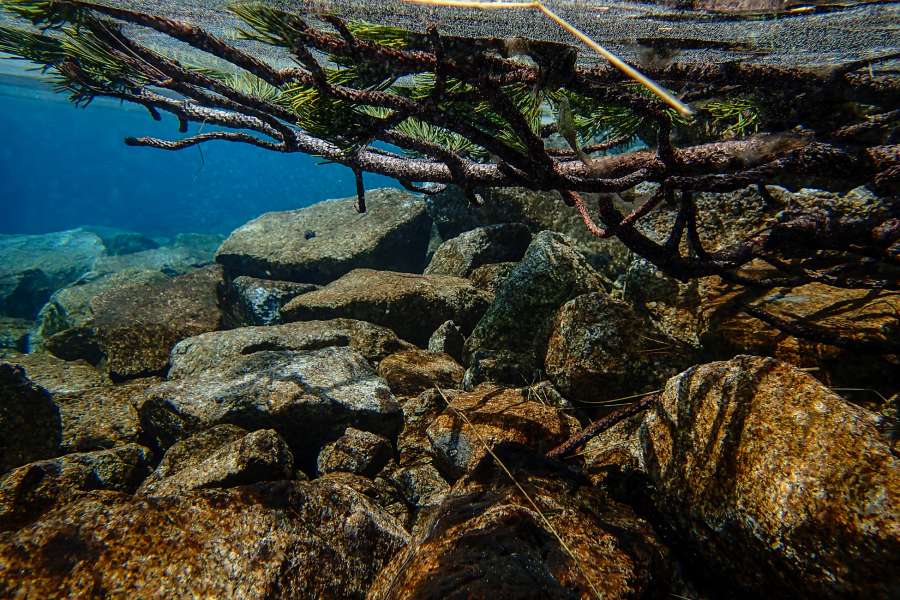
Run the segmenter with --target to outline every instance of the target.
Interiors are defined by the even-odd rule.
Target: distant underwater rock
[[[86,226],[81,229],[94,233],[101,238],[109,256],[114,256],[125,255],[147,250],[158,248],[160,244],[141,233],[112,227],[98,226]]]
[[[424,267],[431,225],[423,200],[401,190],[387,188],[367,192],[367,213],[356,213],[355,198],[321,202],[299,210],[264,214],[234,231],[218,250],[216,260],[223,265],[230,276],[247,275],[260,278],[319,284],[328,283],[357,268],[368,268],[420,273]]]
[[[92,269],[98,258],[105,254],[106,250],[100,237],[93,233],[80,229],[39,235],[0,235],[0,314],[23,319],[34,319],[41,308],[54,292],[74,281]]]
[[[490,303],[490,295],[474,287],[467,279],[441,275],[420,275],[398,272],[357,269],[319,290],[298,296],[285,306],[281,313],[286,321],[344,318],[351,318],[367,321],[390,328],[400,337],[420,346],[425,346],[434,330],[447,320],[452,320],[459,325],[464,333],[470,332]]]
[[[0,358],[7,354],[23,353],[28,351],[30,346],[31,332],[33,322],[29,320],[0,316]]]
[[[0,535],[0,596],[28,598],[90,597],[100,590],[109,598],[164,597],[171,598],[241,598],[247,600],[309,598],[362,599],[381,567],[406,545],[409,536],[398,522],[367,498],[338,482],[324,479],[310,482],[286,481],[263,483],[234,488],[202,490],[183,495],[148,498],[116,492],[93,492],[46,514],[35,523],[15,532]]]

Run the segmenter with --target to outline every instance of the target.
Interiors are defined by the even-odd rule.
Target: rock
[[[427,436],[433,446],[440,468],[452,478],[458,478],[473,468],[487,453],[484,443],[491,447],[504,442],[512,442],[522,444],[541,452],[549,450],[571,437],[581,428],[578,421],[560,410],[537,401],[528,399],[524,389],[505,389],[483,384],[471,392],[460,394],[452,400],[452,406],[445,409],[427,428]]]
[[[462,362],[465,340],[460,329],[452,320],[448,320],[436,329],[429,339],[427,348],[430,352],[445,353],[458,362]]]
[[[484,265],[475,269],[468,277],[476,287],[494,295],[508,276],[512,273],[518,263],[512,262],[503,262]]]
[[[299,465],[305,468],[314,464],[315,458],[323,445],[338,438],[348,426],[393,437],[400,427],[400,410],[386,383],[378,377],[364,357],[354,350],[343,346],[309,351],[261,351],[239,356],[188,377],[166,382],[148,391],[147,399],[139,409],[145,429],[161,448],[168,448],[176,441],[213,425],[229,423],[248,429],[275,429],[288,443]]]
[[[392,481],[379,476],[372,479],[349,472],[331,472],[323,475],[320,480],[342,484],[370,499],[387,513],[396,519],[398,523],[406,525],[410,519],[410,512],[401,495]]]
[[[651,479],[657,509],[687,547],[723,581],[749,594],[783,590],[784,595],[811,597],[892,597],[898,589],[896,548],[900,547],[900,463],[878,429],[879,418],[872,412],[847,403],[803,371],[769,358],[739,356],[730,361],[704,364],[669,380],[658,404],[645,414],[632,443],[620,445],[621,450],[638,452],[633,461]]]
[[[463,332],[469,332],[490,304],[489,295],[473,287],[468,280],[449,276],[421,275],[364,269],[357,269],[317,291],[305,294],[294,299],[282,310],[282,316],[287,321],[330,319],[343,317],[364,320],[390,328],[400,337],[423,347],[432,332],[445,321],[452,320],[460,326]]]
[[[356,198],[321,202],[300,210],[268,213],[235,230],[217,251],[216,259],[231,276],[243,275],[271,279],[323,284],[330,282],[357,268],[368,268],[421,273],[430,234],[431,224],[423,202],[410,194],[396,189],[386,188],[367,192],[367,212],[361,215],[355,210]]]
[[[245,276],[239,276],[231,282],[229,296],[233,297],[231,309],[239,325],[273,325],[281,322],[280,309],[296,296],[319,289],[318,285],[281,281],[275,281]]]
[[[55,291],[76,280],[91,269],[94,263],[105,251],[102,241],[97,235],[80,229],[39,235],[0,235],[0,315],[30,320],[34,319],[42,306]]]
[[[30,344],[30,333],[33,323],[28,320],[4,317],[0,316],[0,358],[6,354],[15,354],[28,352]]]
[[[369,593],[368,600],[461,597],[504,599],[535,598],[543,599],[664,597],[682,590],[675,583],[671,557],[650,526],[625,505],[610,499],[606,494],[560,468],[520,451],[516,455],[501,448],[501,458],[528,494],[527,498],[500,467],[488,456],[471,476],[457,483],[445,501],[417,526],[409,546],[395,556],[378,576]]]
[[[628,304],[613,298],[604,292],[596,292],[576,297],[561,307],[556,317],[545,360],[545,369],[548,376],[565,397],[571,400],[596,402],[659,389],[664,382],[692,362],[691,357],[682,345],[660,333],[646,320],[638,316]]]
[[[293,457],[285,441],[272,428],[249,433],[238,439],[222,445],[206,456],[196,456],[194,461],[173,473],[170,469],[165,476],[157,476],[143,483],[138,493],[149,496],[166,496],[182,494],[192,490],[208,488],[225,488],[265,481],[291,479],[293,471]]]
[[[342,436],[335,441],[325,446],[319,454],[317,461],[318,472],[322,474],[340,471],[352,473],[368,477],[374,477],[383,468],[390,458],[392,453],[390,441],[379,435],[348,427]]]
[[[531,231],[522,223],[506,223],[478,228],[461,234],[442,243],[435,253],[424,273],[428,274],[467,277],[477,268],[485,264],[517,261],[521,259],[531,241]]]
[[[154,249],[116,256],[104,256],[97,260],[90,274],[93,279],[127,271],[153,271],[172,277],[189,273],[199,268],[203,268],[212,264],[216,247],[208,248],[201,245],[200,247],[178,246],[165,246]]]
[[[141,486],[140,491],[150,486],[156,486],[164,479],[175,475],[183,470],[192,468],[224,447],[237,442],[246,436],[250,432],[240,427],[229,424],[221,424],[200,431],[186,438],[176,442],[166,450],[155,470],[145,480]]]
[[[524,223],[533,234],[546,229],[568,235],[575,246],[593,266],[612,279],[625,270],[631,259],[631,254],[623,244],[614,238],[602,240],[591,235],[577,211],[565,205],[557,192],[537,192],[519,188],[498,188],[484,192],[484,206],[473,207],[457,187],[452,186],[443,192],[426,197],[428,212],[445,241],[475,228],[504,223]]]
[[[340,483],[319,480],[311,482],[277,482],[225,489],[204,490],[185,495],[154,498],[134,497],[115,492],[92,492],[67,505],[44,515],[38,522],[19,531],[0,536],[0,596],[25,598],[90,597],[99,593],[108,598],[241,598],[245,599],[338,598],[362,599],[382,566],[407,543],[408,536],[399,524],[366,498]]]
[[[94,298],[91,303],[94,314],[93,323],[98,343],[105,355],[110,376],[117,379],[143,376],[162,372],[167,368],[170,349],[181,339],[221,328],[222,316],[218,303],[218,291],[222,276],[221,268],[211,267],[155,284],[139,284],[108,291]]]
[[[27,463],[57,456],[61,435],[61,427],[59,411],[48,392],[28,379],[24,369],[15,365],[0,363],[0,473]]]
[[[390,473],[390,478],[397,486],[407,503],[418,511],[423,511],[440,505],[446,497],[450,490],[450,486],[433,464],[429,463],[421,463],[408,466],[402,466],[397,468]]]
[[[500,352],[510,352],[516,354],[519,372],[510,379],[503,379],[515,385],[529,380],[534,370],[542,366],[557,309],[565,302],[579,295],[605,289],[609,284],[587,262],[564,236],[546,231],[535,236],[524,257],[499,288],[493,303],[466,342],[466,352],[470,357],[478,351],[487,356]]]
[[[387,357],[378,365],[378,374],[386,380],[394,394],[400,396],[415,396],[427,389],[435,388],[448,389],[458,388],[462,381],[465,370],[447,354],[414,349],[398,352]]]
[[[113,386],[96,387],[68,394],[56,394],[53,401],[58,405],[62,429],[60,443],[60,453],[81,452],[110,448],[119,445],[140,441],[142,430],[139,416],[134,404],[140,402],[149,387],[159,383],[159,380],[150,378]]]
[[[176,379],[191,376],[239,357],[263,350],[284,351],[315,350],[332,346],[353,348],[372,363],[377,363],[388,355],[398,351],[413,348],[410,344],[401,340],[389,329],[363,321],[351,319],[334,319],[325,321],[307,321],[264,327],[245,327],[223,331],[210,332],[183,340],[174,347],[171,353],[169,379]]]
[[[150,250],[158,248],[159,244],[153,240],[138,232],[130,231],[112,227],[100,226],[89,226],[82,229],[95,234],[100,237],[109,256],[117,256],[130,254],[146,250]]]
[[[403,428],[397,440],[398,462],[401,467],[434,462],[434,450],[427,434],[427,428],[444,410],[447,406],[444,396],[452,403],[459,393],[455,390],[442,390],[430,389],[424,391],[416,397],[404,399],[400,406],[403,413]]]
[[[107,385],[111,383],[108,377],[83,360],[69,361],[64,361],[46,352],[37,352],[30,354],[25,354],[8,357],[3,361],[25,368],[28,379],[48,391],[51,395],[76,393],[88,389]]]
[[[35,520],[42,514],[77,498],[79,492],[94,490],[112,490],[131,493],[150,470],[152,455],[148,449],[134,443],[113,449],[87,453],[70,454],[58,458],[31,463],[17,468],[0,477],[0,531],[17,529]]]

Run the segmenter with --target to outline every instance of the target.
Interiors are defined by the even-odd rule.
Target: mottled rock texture
[[[61,435],[61,427],[59,410],[48,392],[28,379],[24,369],[16,365],[0,363],[0,473],[27,463],[57,456]]]
[[[292,478],[293,468],[293,457],[285,441],[272,429],[254,431],[230,442],[226,442],[205,456],[197,455],[191,462],[175,472],[168,468],[165,476],[157,475],[142,484],[139,493],[150,496],[165,496],[182,494],[192,490],[207,488],[225,488],[265,481],[287,480]],[[168,461],[168,467],[175,461]]]
[[[449,477],[458,478],[473,468],[487,453],[484,443],[492,447],[504,442],[523,444],[538,451],[546,451],[574,435],[580,428],[579,421],[556,408],[528,398],[527,390],[501,388],[485,384],[472,391],[457,395],[452,402],[427,428],[427,435],[434,449],[438,464]]]
[[[322,449],[317,459],[317,465],[319,473],[340,472],[347,472],[368,477],[373,477],[386,465],[392,454],[391,442],[382,436],[348,427],[342,436]]]
[[[518,264],[515,262],[490,263],[474,269],[468,277],[476,287],[494,295],[504,281],[515,268]]]
[[[369,593],[369,600],[428,598],[554,599],[663,597],[682,590],[673,586],[674,575],[669,554],[649,524],[624,505],[613,501],[600,490],[554,466],[520,451],[514,453],[501,447],[499,456],[528,494],[526,498],[500,467],[488,456],[470,476],[455,485],[449,497],[415,528],[410,545],[396,556],[379,575]]]
[[[29,379],[42,387],[52,394],[68,394],[110,384],[109,377],[83,360],[66,361],[46,352],[34,352],[36,353],[16,355],[5,358],[5,362],[18,365],[24,368]]]
[[[371,322],[390,328],[402,338],[421,346],[426,345],[431,333],[445,321],[452,320],[460,326],[464,332],[470,332],[491,301],[489,294],[475,288],[468,280],[449,276],[427,275],[357,269],[319,290],[297,297],[284,307],[282,314],[286,321],[295,321],[340,318],[353,318]]]
[[[230,330],[205,333],[179,342],[173,349],[170,357],[171,367],[168,374],[170,380],[190,376],[242,356],[265,350],[282,351],[315,350],[332,346],[353,348],[372,363],[377,363],[389,354],[413,347],[409,343],[401,340],[389,329],[366,322],[352,319],[334,319],[323,321],[305,321],[273,326],[244,327]]]
[[[691,355],[682,345],[658,332],[648,320],[639,316],[628,304],[613,298],[604,292],[596,292],[576,297],[562,306],[556,316],[545,359],[545,371],[554,384],[566,398],[575,401],[603,401],[657,389],[669,378],[690,364]]]
[[[428,341],[427,349],[431,352],[440,352],[445,353],[458,362],[462,362],[463,358],[465,339],[459,327],[451,320],[445,322],[435,330]]]
[[[622,462],[613,453],[632,454],[632,464],[647,474],[656,493],[655,504],[663,519],[676,530],[680,538],[709,568],[707,575],[749,593],[795,597],[893,597],[900,588],[900,464],[878,429],[879,418],[873,413],[844,401],[809,375],[785,363],[768,358],[740,356],[732,360],[697,366],[668,381],[659,403],[645,414],[640,424],[610,432],[610,444],[596,446],[590,455],[596,463]]]
[[[33,326],[33,322],[29,320],[14,318],[0,316],[0,357],[27,352],[30,346],[31,330]]]
[[[281,322],[281,308],[296,296],[318,289],[318,285],[312,284],[270,280],[246,276],[239,276],[232,281],[226,294],[229,306],[229,315],[237,325],[273,325]]]
[[[361,214],[355,210],[356,198],[321,202],[300,210],[265,214],[234,231],[217,252],[216,259],[232,276],[247,275],[262,278],[321,284],[328,283],[357,268],[370,268],[409,272],[422,272],[432,225],[423,201],[396,188],[367,191],[367,213]]]
[[[378,367],[378,374],[385,379],[395,395],[402,396],[415,396],[427,389],[437,387],[442,389],[458,388],[466,371],[448,354],[415,349],[395,353],[382,360]]]
[[[528,228],[520,223],[506,223],[483,227],[468,231],[442,243],[435,253],[425,270],[425,274],[446,275],[461,277],[468,277],[476,268],[491,263],[514,262],[521,259],[531,240],[532,235]]]
[[[238,441],[247,435],[248,431],[235,425],[227,424],[223,424],[210,427],[176,442],[166,450],[156,468],[143,482],[139,491],[158,485],[161,480],[175,475],[181,471],[193,467],[214,454],[223,447]]]
[[[102,386],[71,393],[53,395],[53,399],[58,407],[61,425],[60,453],[79,452],[109,448],[122,444],[139,441],[142,433],[140,418],[135,406],[141,402],[147,389],[159,383],[159,380],[150,378],[113,386]]]
[[[609,285],[604,277],[598,274],[565,236],[544,230],[535,236],[524,257],[499,287],[493,303],[466,342],[466,352],[470,357],[478,351],[483,355],[502,353],[514,353],[518,358],[503,363],[517,363],[517,374],[511,372],[512,379],[507,383],[520,384],[531,379],[533,371],[542,366],[555,315],[561,304],[579,295],[605,289]]]
[[[0,531],[17,529],[33,521],[49,510],[62,505],[77,498],[80,492],[95,490],[111,490],[131,493],[149,472],[153,454],[147,449],[134,443],[112,449],[85,453],[75,453],[52,459],[30,463],[17,468],[0,477]]]
[[[91,269],[95,262],[106,250],[100,238],[93,233],[80,229],[39,235],[0,235],[0,315],[33,320],[42,306],[55,291],[76,280]]]
[[[230,423],[250,430],[273,428],[288,442],[301,467],[311,464],[323,445],[338,438],[348,426],[391,436],[395,435],[400,426],[400,410],[389,388],[360,353],[345,347],[329,347],[312,351],[261,351],[243,355],[187,377],[166,382],[149,391],[147,399],[139,409],[143,425],[159,446],[166,448],[175,442],[212,425]]]
[[[335,598],[363,598],[381,567],[407,543],[407,535],[397,522],[363,496],[334,481],[264,483],[223,490],[204,490],[181,496],[153,498],[134,497],[117,492],[92,492],[42,517],[39,521],[16,532],[0,534],[0,596],[40,600],[71,597],[144,598],[237,598],[252,599]]]
[[[222,324],[222,314],[219,305],[219,289],[222,279],[221,268],[209,267],[159,283],[135,285],[108,291],[94,298],[91,303],[94,314],[93,325],[98,343],[106,358],[106,367],[113,378],[129,378],[164,372],[168,364],[169,352],[179,340],[205,332],[219,329]]]

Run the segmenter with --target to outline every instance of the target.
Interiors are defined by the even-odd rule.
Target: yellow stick
[[[493,2],[454,0],[403,0],[404,2],[423,5],[460,8],[472,8],[485,10],[506,9],[533,9],[539,11],[563,29],[579,40],[629,77],[642,84],[669,105],[684,115],[693,115],[693,110],[673,95],[652,80],[629,65],[617,56],[600,45],[584,33],[549,9],[541,1],[523,2]]]

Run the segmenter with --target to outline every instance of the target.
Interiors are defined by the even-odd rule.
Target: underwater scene
[[[0,599],[112,598],[369,599],[899,598],[900,589],[900,2],[855,0],[0,0]]]

